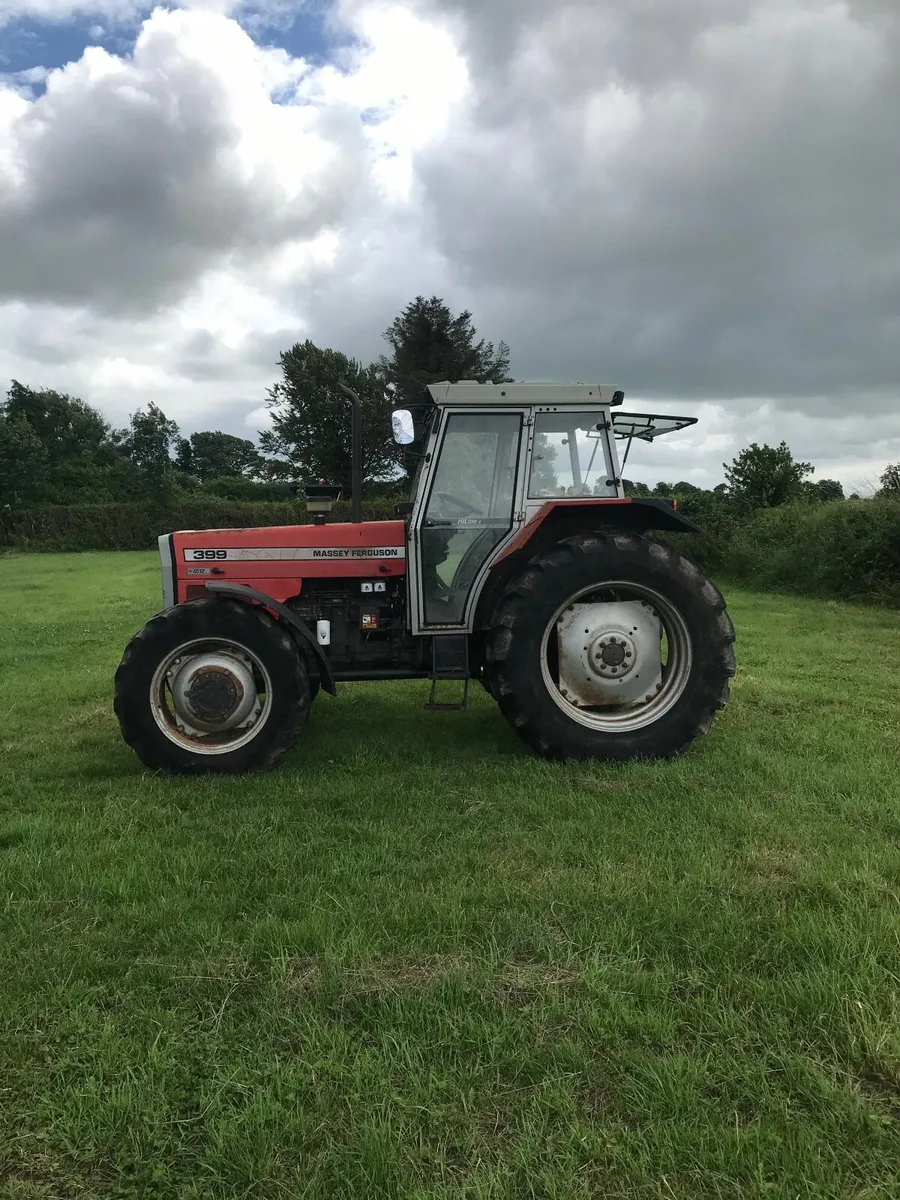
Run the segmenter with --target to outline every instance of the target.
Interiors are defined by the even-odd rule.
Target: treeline
[[[426,383],[444,379],[509,382],[509,348],[478,337],[468,311],[455,315],[441,299],[416,297],[384,332],[390,352],[369,365],[306,340],[280,354],[280,376],[266,394],[272,425],[255,442],[216,429],[182,436],[177,425],[154,403],[132,415],[126,428],[116,429],[81,399],[14,381],[0,407],[0,548],[67,550],[146,549],[170,529],[289,524],[306,520],[302,483],[319,480],[340,484],[349,499],[351,412],[338,382],[348,382],[362,399],[366,519],[387,519],[408,489],[409,451],[393,444],[389,417],[391,408],[418,406]],[[719,577],[812,593],[900,602],[900,465],[888,466],[874,499],[845,498],[840,481],[814,478],[812,464],[797,461],[783,441],[777,446],[752,444],[723,467],[724,481],[707,491],[683,480],[648,484],[624,480],[626,495],[672,497],[705,531],[682,541],[685,550]],[[339,503],[334,516],[348,515],[347,503]]]
[[[163,497],[196,492],[226,499],[289,499],[290,486],[271,478],[262,455],[252,441],[219,431],[196,432],[188,438],[180,437],[178,426],[153,403],[131,416],[127,429],[113,429],[101,414],[78,398],[47,389],[34,389],[14,380],[0,409],[0,508],[16,510],[49,505],[110,504],[156,501]]]
[[[702,526],[702,534],[675,535],[670,540],[717,578],[760,588],[900,605],[900,501],[888,497],[820,503],[798,502],[747,512],[739,511],[726,495],[694,491],[679,496],[679,509]],[[295,502],[226,502],[189,497],[165,502],[54,506],[0,512],[0,546],[25,550],[81,551],[88,550],[144,550],[154,548],[159,534],[182,528],[231,528],[293,524],[307,520],[304,506]],[[393,519],[394,500],[374,500],[363,503],[364,520]],[[332,519],[349,519],[349,504],[338,502]]]
[[[502,341],[497,348],[477,335],[469,312],[454,315],[442,299],[416,297],[383,334],[391,352],[366,365],[336,350],[319,348],[309,341],[295,344],[280,355],[280,376],[266,394],[272,425],[254,441],[219,430],[198,431],[182,438],[178,425],[153,403],[131,415],[126,428],[114,429],[99,412],[78,398],[14,381],[0,407],[0,510],[52,505],[182,502],[190,495],[199,500],[289,502],[304,482],[320,480],[342,486],[349,496],[351,431],[350,407],[338,384],[347,383],[361,396],[363,423],[364,477],[367,497],[399,495],[407,489],[404,451],[393,442],[389,412],[395,407],[419,404],[425,384],[442,379],[508,381],[509,351]]]

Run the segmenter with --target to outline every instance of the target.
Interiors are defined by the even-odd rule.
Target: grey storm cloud
[[[791,396],[795,405],[839,411],[853,395],[876,411],[894,408],[900,373],[900,149],[896,130],[900,101],[900,6],[894,3],[721,0],[629,0],[573,5],[549,0],[443,0],[431,9],[463,18],[474,93],[467,112],[446,138],[419,158],[434,238],[474,293],[484,296],[478,314],[515,343],[515,370],[522,375],[609,376],[646,395]]]

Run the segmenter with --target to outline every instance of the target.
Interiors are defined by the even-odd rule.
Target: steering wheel
[[[435,492],[434,494],[441,499],[450,503],[460,509],[462,515],[479,512],[478,508],[459,498],[448,492]]]

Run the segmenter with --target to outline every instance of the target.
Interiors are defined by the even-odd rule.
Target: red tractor
[[[624,394],[598,385],[486,384],[462,382],[434,384],[416,423],[405,409],[393,415],[395,439],[418,456],[410,503],[398,506],[398,520],[362,522],[359,405],[354,394],[352,521],[328,524],[321,513],[306,525],[177,532],[160,537],[164,608],[131,640],[116,674],[115,708],[125,740],[148,767],[174,773],[258,771],[270,767],[294,745],[320,689],[334,695],[339,681],[431,679],[430,707],[463,708],[471,679],[481,681],[519,736],[540,754],[553,758],[623,760],[676,756],[705,731],[726,701],[734,669],[734,631],[721,594],[694,563],[644,534],[698,530],[670,501],[624,497],[616,440],[650,439],[694,423],[696,419],[617,413]],[[439,697],[451,680],[457,693],[455,704]],[[311,509],[323,506],[314,488],[307,493]]]

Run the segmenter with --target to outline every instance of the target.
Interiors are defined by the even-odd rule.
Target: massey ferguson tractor
[[[397,506],[397,520],[362,522],[359,400],[353,395],[352,520],[276,527],[175,532],[159,538],[164,606],[128,644],[115,678],[115,709],[124,738],[147,767],[171,773],[240,773],[268,769],[295,744],[320,690],[334,695],[342,682],[411,679],[431,680],[429,708],[464,708],[471,679],[482,683],[520,738],[541,755],[561,760],[671,758],[707,731],[726,700],[734,669],[734,631],[721,593],[695,564],[646,533],[697,531],[671,500],[625,498],[616,444],[643,441],[692,425],[696,419],[617,413],[624,393],[606,385],[436,383],[416,420],[408,409],[393,413],[394,437],[417,461],[410,503]],[[310,509],[322,498],[309,491]]]

